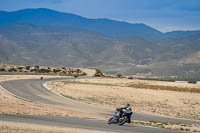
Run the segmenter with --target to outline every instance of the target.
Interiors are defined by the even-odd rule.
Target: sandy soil
[[[61,116],[65,116],[80,117],[97,118],[102,119],[102,117],[94,115],[89,114],[81,113],[77,111],[71,110],[67,110],[62,108],[51,106],[45,104],[41,104],[32,102],[24,101],[26,100],[19,99],[14,96],[6,91],[5,89],[0,86],[0,113],[3,114],[15,114],[38,115],[44,115]],[[35,78],[40,78],[40,75],[1,75],[0,77],[0,81],[20,79]],[[47,78],[51,77],[53,76],[44,76],[42,77]]]
[[[94,76],[96,72],[96,70],[94,69],[80,68],[79,67],[80,70],[88,74],[86,75],[89,76]]]
[[[65,82],[67,83],[59,82],[55,82],[46,84],[51,88],[53,92],[67,96],[77,100],[84,101],[90,103],[94,103],[101,104],[105,106],[118,107],[123,106],[127,103],[130,103],[132,106],[134,111],[138,112],[142,112],[151,114],[162,115],[181,118],[193,119],[200,120],[200,94],[198,93],[182,92],[163,90],[140,89],[131,87],[127,87],[127,84],[135,83],[140,84],[146,84],[163,86],[167,86],[188,87],[198,87],[198,85],[189,84],[181,83],[176,83],[156,81],[146,81],[136,80],[118,79],[99,78],[95,79],[86,79],[76,80],[79,81],[75,83]]]
[[[142,126],[140,125],[146,126],[150,126],[155,127],[164,128],[172,130],[188,131],[193,132],[200,132],[200,125],[196,124],[189,125],[174,123],[165,123],[167,122],[162,123],[153,121],[134,121],[130,124],[133,125],[137,125]]]
[[[5,122],[1,122],[0,120],[0,132],[3,133],[105,133],[107,132],[92,130],[70,128],[64,128],[45,126],[31,124],[19,123]],[[112,132],[108,132],[106,133],[110,133]]]
[[[124,78],[125,79],[121,78],[123,79],[115,78],[95,78],[91,79],[80,79],[77,81],[85,82],[100,83],[104,84],[108,84],[108,83],[110,84],[123,86],[127,86],[133,84],[137,84],[150,85],[165,86],[170,87],[187,88],[196,88],[200,89],[200,84],[195,84],[183,83],[173,82],[159,81],[143,80],[136,80],[138,79],[132,80],[128,80]]]

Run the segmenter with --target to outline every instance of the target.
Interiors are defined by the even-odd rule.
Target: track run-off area
[[[110,118],[115,110],[108,108],[91,104],[84,103],[79,101],[72,100],[72,99],[56,95],[43,86],[44,83],[49,81],[64,80],[70,80],[73,78],[51,78],[42,80],[38,79],[27,79],[19,80],[5,81],[0,83],[1,86],[16,97],[32,102],[50,105],[64,108],[94,115],[110,116]],[[35,124],[51,126],[63,127],[67,127],[87,129],[105,131],[125,133],[178,133],[182,131],[169,130],[167,129],[149,127],[132,125],[119,126],[117,125],[108,125],[106,120],[102,120],[87,118],[72,117],[52,116],[47,116],[25,115],[12,115],[0,114],[0,121],[17,122]],[[140,113],[133,113],[132,118],[133,120],[144,121],[151,121],[168,122],[172,123],[193,124],[200,124],[200,121],[187,120],[183,119],[171,118],[159,116]]]

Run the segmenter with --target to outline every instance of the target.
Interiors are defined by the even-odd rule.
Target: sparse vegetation
[[[200,132],[200,125],[196,124],[193,124],[189,125],[191,124],[185,125],[187,124],[173,123],[165,122],[149,121],[132,121],[132,123],[130,124],[134,125],[138,125],[149,126],[162,128],[174,130],[186,131],[195,132]]]
[[[6,72],[4,73],[8,72],[16,74],[24,73],[31,74],[47,74],[51,75],[68,76],[73,76],[77,75],[78,76],[82,76],[87,75],[86,73],[79,69],[74,68],[62,67],[53,67],[37,66],[25,66],[19,65],[21,66],[17,65],[9,65],[3,64],[5,65],[0,65],[0,72]]]
[[[0,67],[0,72],[4,72],[8,71],[6,68],[2,67]]]
[[[66,84],[73,83],[78,84],[93,85],[111,86],[126,87],[130,87],[140,89],[145,89],[160,90],[167,90],[171,91],[184,92],[199,93],[200,93],[200,88],[185,87],[171,86],[155,85],[144,84],[138,83],[140,84],[136,83],[129,83],[125,85],[124,84],[120,84],[104,83],[96,83],[88,82],[72,81],[62,81]]]
[[[61,95],[65,97],[73,100],[77,100],[77,99],[71,96],[69,96],[65,94],[60,93],[62,94]]]
[[[75,73],[67,73],[61,72],[57,75],[62,76],[84,76],[88,74],[85,73],[84,72],[79,74]]]
[[[175,82],[177,80],[174,78],[167,77],[163,78],[136,78],[140,80],[144,80],[157,81],[162,81]]]
[[[122,78],[122,75],[121,74],[117,74],[116,77],[118,78]]]
[[[174,86],[168,86],[154,85],[137,84],[129,84],[128,87],[131,87],[141,89],[145,89],[160,90],[166,90],[173,91],[184,92],[199,93],[200,93],[200,88],[186,88],[188,87],[183,88]]]
[[[87,82],[73,81],[61,81],[65,84],[77,84],[90,85],[95,85],[108,86],[117,86],[112,84],[106,83],[95,83]]]
[[[96,78],[94,79],[79,79],[72,81],[50,83],[49,86],[51,88],[55,88],[51,90],[59,95],[61,93],[65,95],[70,96],[74,99],[81,101],[84,101],[88,103],[93,103],[100,104],[105,106],[118,107],[123,106],[127,103],[131,103],[135,111],[161,115],[160,114],[174,117],[192,119],[200,120],[199,110],[200,105],[199,100],[199,93],[191,93],[190,88],[199,89],[198,85],[177,83],[171,82],[155,81],[133,80],[113,78]],[[134,84],[135,86],[129,86]],[[170,89],[175,89],[171,91]]]
[[[104,75],[101,71],[100,69],[95,69],[96,71],[94,77],[104,77]]]

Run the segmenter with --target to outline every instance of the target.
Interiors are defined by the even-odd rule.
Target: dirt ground
[[[109,84],[121,86],[128,86],[132,84],[148,85],[161,86],[173,87],[182,88],[195,88],[200,89],[200,84],[194,84],[184,83],[172,82],[160,81],[144,80],[138,80],[136,79],[132,80],[128,80],[125,78],[120,79],[118,78],[95,78],[91,79],[79,79],[79,81],[84,82],[99,83],[106,84],[110,83]]]
[[[137,112],[141,112],[151,114],[162,115],[166,116],[182,118],[200,120],[200,93],[183,92],[164,90],[156,90],[152,89],[128,87],[129,84],[146,85],[151,85],[175,87],[187,89],[200,87],[199,85],[196,85],[184,83],[177,83],[158,81],[129,80],[125,79],[100,78],[99,78],[94,79],[79,79],[74,82],[76,83],[70,82],[60,82],[46,83],[51,89],[54,93],[60,94],[80,101],[84,101],[88,103],[95,103],[111,107],[118,107],[123,106],[127,103],[130,103],[133,108],[133,110]]]
[[[184,88],[198,88],[198,85],[189,84],[181,83],[176,83],[153,81],[131,80],[123,79],[94,78],[90,79],[79,79],[71,81],[61,82],[49,82],[45,84],[54,92],[60,95],[63,95],[76,100],[83,101],[90,103],[100,104],[104,106],[114,107],[124,106],[128,101],[132,106],[134,111],[138,112],[142,112],[152,114],[156,114],[182,118],[195,119],[199,120],[200,116],[200,108],[199,103],[200,97],[198,93],[182,92],[178,92],[163,90],[155,90],[144,88],[139,87],[140,89],[128,86],[131,84],[135,84],[140,85],[140,84],[161,86],[166,86]],[[0,87],[0,114],[15,114],[38,115],[67,116],[83,117],[105,119],[101,116],[94,115],[81,113],[73,110],[68,110],[61,108],[26,101],[19,99],[7,92],[4,88]],[[18,131],[21,133],[25,132],[32,133],[43,133],[50,132],[55,133],[59,132],[76,133],[82,132],[81,133],[87,132],[96,133],[103,133],[105,132],[74,129],[68,128],[62,129],[54,127],[46,127],[35,125],[12,123],[0,122],[0,127],[1,131],[15,133]],[[187,131],[200,131],[199,126],[191,125],[187,126],[177,125],[168,125],[161,124],[166,128]],[[35,78],[40,78],[40,75],[35,76],[27,75],[4,75],[0,77],[0,81],[20,79]],[[42,76],[45,78],[51,77],[53,76]],[[155,123],[151,123],[151,125],[155,125]],[[141,122],[138,123],[141,125]],[[159,123],[156,124],[160,125]]]
[[[198,124],[193,124],[189,125],[174,123],[161,122],[151,121],[133,121],[132,120],[131,125],[136,125],[141,126],[141,125],[145,126],[149,126],[154,127],[163,128],[173,130],[185,131],[196,132],[200,132],[200,125]]]
[[[70,128],[62,128],[46,126],[37,125],[31,124],[19,123],[5,122],[1,122],[0,120],[0,132],[3,133],[110,133],[112,132],[107,132],[91,130]]]
[[[80,117],[97,118],[101,118],[101,119],[103,118],[95,115],[88,114],[82,113],[72,110],[68,110],[58,107],[50,106],[45,104],[41,104],[27,101],[17,98],[11,94],[6,91],[5,89],[0,86],[0,114],[13,114],[32,115],[41,115],[60,116],[65,116]],[[7,80],[23,79],[36,78],[40,78],[41,76],[42,75],[1,75],[0,78],[0,82]],[[45,78],[49,78],[53,76],[51,76],[43,76]]]

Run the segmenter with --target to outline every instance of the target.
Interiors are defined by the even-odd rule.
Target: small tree
[[[103,77],[104,76],[102,72],[100,71],[102,70],[96,69],[95,68],[96,72],[94,76],[97,77]]]
[[[121,74],[117,74],[116,76],[117,78],[121,78],[123,76]]]
[[[26,70],[30,70],[31,66],[26,66]]]

